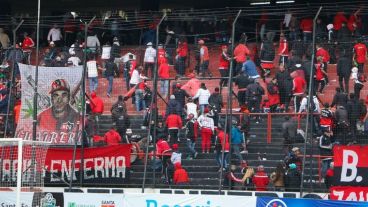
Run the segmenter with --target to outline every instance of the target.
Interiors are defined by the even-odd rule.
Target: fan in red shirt
[[[165,62],[166,62],[166,53],[165,49],[164,49],[162,44],[159,44],[158,47],[158,64],[160,65]]]
[[[225,87],[227,87],[228,79],[225,77],[228,77],[229,73],[230,59],[231,61],[231,59],[228,54],[228,48],[226,45],[222,45],[221,48],[222,52],[219,59],[219,71],[222,79],[220,81],[220,88]]]
[[[264,173],[264,168],[261,164],[257,169],[257,173],[253,176],[252,181],[255,186],[256,191],[267,191],[267,187],[269,183],[269,178],[265,172]]]
[[[188,184],[189,182],[188,174],[185,169],[184,170],[179,162],[178,162],[176,163],[175,164],[175,171],[173,176],[173,180],[174,184]]]
[[[104,138],[106,142],[106,144],[109,146],[114,145],[118,145],[122,142],[120,134],[116,131],[115,126],[112,126],[110,130],[109,131],[105,133]]]
[[[158,75],[161,80],[160,81],[160,91],[163,98],[166,98],[168,94],[169,88],[169,80],[168,80],[170,77],[170,69],[165,57],[161,59],[161,62],[159,68]]]
[[[327,64],[330,60],[330,56],[327,50],[326,50],[319,44],[317,44],[316,47],[316,57],[322,57],[322,62],[327,65]],[[325,69],[328,67],[323,68]]]
[[[325,77],[326,73],[323,68],[322,58],[320,57],[318,58],[317,58],[319,62],[316,64],[315,65],[316,70],[315,74],[315,78],[316,82],[315,87],[316,91],[319,91],[317,92],[322,93],[324,88],[326,84],[325,81]]]
[[[176,49],[177,55],[176,59],[177,63],[177,67],[176,67],[178,75],[184,76],[185,74],[185,62],[187,57],[188,51],[188,45],[185,39],[181,38],[178,43],[178,48]]]
[[[245,44],[246,44],[246,41],[247,37],[245,33],[243,33],[240,40],[239,39],[239,43],[235,48],[233,54],[236,61],[236,72],[241,71],[243,64],[246,60],[246,58],[249,54],[250,56],[250,51]]]
[[[270,109],[271,113],[277,112],[276,111],[277,107],[280,103],[279,89],[278,88],[277,83],[277,79],[275,78],[274,77],[268,85],[267,84],[268,98],[268,102]]]
[[[293,87],[292,91],[293,91],[294,100],[295,112],[299,111],[300,104],[304,94],[305,93],[306,83],[305,79],[299,76],[297,76],[293,78]]]
[[[322,61],[323,65],[322,63],[323,68],[322,68],[324,72],[323,77],[324,75],[324,80],[327,84],[328,83],[327,68],[329,67],[327,67],[330,60],[330,56],[327,50],[326,50],[319,44],[317,44],[316,47],[316,56],[317,58],[321,57],[322,59]]]
[[[30,52],[32,47],[34,47],[35,44],[33,40],[32,41],[32,37],[31,39],[26,31],[24,34],[24,38],[22,43],[22,47],[23,51],[28,52]]]
[[[104,109],[104,103],[102,99],[95,94],[97,93],[93,91],[91,94],[91,110],[93,114],[97,115],[101,115],[103,113]]]
[[[280,55],[279,64],[287,65],[286,64],[288,59],[289,53],[288,46],[289,48],[287,40],[285,37],[284,33],[282,33],[281,32],[280,37],[278,52],[279,57]]]
[[[168,129],[170,139],[171,143],[176,143],[179,141],[178,138],[179,129],[183,128],[182,127],[182,120],[180,116],[174,113],[169,115],[168,114],[166,121],[166,125]]]
[[[366,62],[367,52],[367,48],[365,44],[363,44],[361,39],[358,39],[357,42],[358,43],[354,45],[354,59],[358,65],[358,70],[361,74],[362,73],[364,72],[364,63]]]
[[[304,42],[308,42],[312,40],[313,23],[313,20],[310,18],[306,18],[302,19],[300,23],[300,27],[303,33],[303,36]]]
[[[362,23],[361,18],[359,15],[359,14],[361,10],[361,8],[357,10],[357,11],[350,15],[347,25],[348,29],[353,32],[355,28],[354,27],[354,23],[357,28],[361,28],[362,27]]]
[[[345,12],[337,12],[337,13],[334,18],[333,28],[337,31],[341,29],[342,25],[342,23],[347,23],[348,21],[344,13]]]
[[[327,129],[328,131],[332,130],[333,122],[333,114],[331,110],[330,111],[330,107],[329,103],[325,103],[323,109],[321,109],[320,121],[320,125],[322,129]]]

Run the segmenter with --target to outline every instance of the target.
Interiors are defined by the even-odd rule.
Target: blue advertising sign
[[[338,206],[345,207],[368,207],[368,202],[361,202],[339,201],[326,200],[304,199],[298,199],[280,198],[258,197],[257,198],[257,202],[256,206],[259,207],[340,207]]]

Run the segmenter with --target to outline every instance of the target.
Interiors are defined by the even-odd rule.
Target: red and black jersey
[[[324,108],[321,110],[320,121],[320,125],[323,126],[329,126],[331,127],[333,123],[333,115],[331,110],[326,108]]]

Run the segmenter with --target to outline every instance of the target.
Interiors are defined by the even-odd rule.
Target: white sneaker
[[[248,151],[246,150],[244,150],[239,153],[243,154],[248,154]]]
[[[146,126],[141,126],[141,129],[147,129]]]

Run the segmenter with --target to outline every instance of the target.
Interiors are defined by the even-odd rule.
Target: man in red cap
[[[71,107],[69,103],[71,97],[69,84],[67,83],[65,79],[58,79],[53,81],[51,85],[51,90],[50,90],[52,106],[42,112],[38,116],[38,125],[40,130],[43,130],[55,132],[63,131],[66,132],[70,132],[76,128],[77,122],[80,117],[78,113]]]

